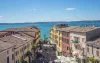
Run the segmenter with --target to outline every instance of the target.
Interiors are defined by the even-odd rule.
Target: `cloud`
[[[0,16],[0,18],[3,18],[3,16]]]
[[[36,11],[36,9],[28,9],[31,11]]]
[[[67,8],[66,10],[73,11],[71,10],[75,10],[75,8]]]
[[[32,9],[35,11],[37,9]]]

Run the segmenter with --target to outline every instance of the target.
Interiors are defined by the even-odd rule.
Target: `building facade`
[[[87,41],[90,41],[96,37],[99,37],[100,32],[100,28],[94,27],[76,27],[76,28],[71,30],[70,33],[70,41],[72,49],[72,53],[75,58],[78,58],[83,61],[78,61],[81,63],[87,63],[88,62],[87,59],[88,59],[87,56],[87,44],[86,46]]]
[[[27,53],[30,52],[32,53],[33,49],[32,51],[32,47],[34,44],[38,44],[40,40],[40,29],[37,28],[33,26],[34,27],[30,27],[18,28],[11,28],[4,30],[0,32],[0,38],[1,44],[7,46],[5,45],[9,45],[9,44],[13,46],[11,47],[12,46],[7,47],[1,46],[5,49],[0,48],[1,52],[0,53],[0,62],[5,63],[21,63],[22,61],[23,60],[28,62],[29,63],[31,60],[32,56],[27,56]]]
[[[66,36],[61,35],[64,33],[60,30],[69,26],[65,25],[57,25],[55,26],[52,28],[51,27],[50,34],[50,40],[55,43],[56,43],[56,47],[57,49],[56,48],[57,52],[58,57],[60,55],[62,55],[62,50],[65,50],[61,48],[64,46],[62,44],[64,40],[62,39]],[[67,52],[66,51],[66,53],[67,53]]]
[[[99,49],[100,51],[99,47],[94,47],[90,46],[90,44],[87,45],[87,44],[89,41],[93,43],[93,44],[96,43],[92,40],[99,37],[100,37],[100,28],[98,27],[86,27],[72,26],[66,26],[68,27],[64,27],[58,28],[60,27],[56,28],[58,27],[53,27],[50,32],[50,37],[51,41],[55,42],[58,49],[59,47],[59,42],[60,42],[62,46],[60,47],[61,49],[60,53],[61,52],[64,56],[68,56],[71,55],[71,56],[76,58],[77,59],[79,63],[88,63],[88,58],[92,58],[99,59],[100,58],[99,53],[100,55]],[[100,43],[98,43],[99,45],[95,45],[96,46],[100,46],[100,45]],[[61,37],[60,35],[61,32]],[[96,41],[98,42],[100,41]],[[60,40],[57,40],[58,39]]]
[[[50,40],[54,43],[56,44],[56,48],[57,52],[56,50],[56,55],[61,55],[62,53],[62,32],[59,31],[55,28],[57,27],[55,27],[51,29],[50,34]]]
[[[100,63],[100,38],[97,38],[92,41],[88,41],[87,44],[87,56],[89,60],[91,58],[94,59],[96,63]]]
[[[8,44],[4,42],[0,41],[0,62],[3,63],[14,63],[14,53],[13,48],[14,46],[10,44]]]

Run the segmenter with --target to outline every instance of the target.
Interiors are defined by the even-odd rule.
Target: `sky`
[[[41,22],[46,21],[44,22],[53,21],[72,21],[87,20],[100,20],[100,0],[0,0],[0,23],[16,23],[31,22]]]

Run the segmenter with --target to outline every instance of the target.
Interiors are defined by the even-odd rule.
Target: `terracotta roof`
[[[40,30],[40,29],[34,26],[26,26],[28,27],[20,28],[9,28],[5,30],[2,31],[14,31],[27,32],[34,32],[32,31],[37,32]]]
[[[92,46],[98,48],[100,48],[100,38],[97,38],[97,39],[90,41],[88,41],[86,42],[88,46]]]
[[[10,28],[3,30],[4,32],[11,31],[25,31],[21,28]]]
[[[31,40],[35,39],[27,35],[22,33],[23,34],[16,34],[9,36],[7,36],[0,38],[0,40],[6,43],[14,45],[15,47],[19,47],[19,46],[23,45]]]
[[[62,31],[69,32],[73,29],[77,27],[78,26],[69,26],[71,27],[60,28],[56,30]]]
[[[77,27],[73,29],[70,31],[75,32],[86,32],[94,30],[100,27]]]
[[[11,47],[13,47],[13,45],[5,42],[0,41],[0,52],[1,52]]]
[[[5,34],[9,32],[0,32],[0,35],[4,35]]]
[[[26,41],[23,39],[23,40],[15,37],[13,36],[5,36],[7,37],[0,38],[1,41],[12,44],[13,45],[16,47],[18,47],[24,44],[25,44]]]
[[[13,34],[16,36],[21,37],[30,41],[30,40],[34,40],[35,38],[29,36],[21,32],[18,34]]]
[[[33,37],[35,37],[36,32],[39,32],[40,30],[40,29],[34,26],[26,26],[28,27],[20,28],[9,28],[5,30],[1,31],[0,32],[1,35],[7,33],[9,31],[22,32]]]
[[[22,32],[24,33],[35,38],[36,36],[35,37],[35,32]]]
[[[34,26],[28,26],[23,28],[25,32],[25,30],[26,30],[38,32],[40,29]]]

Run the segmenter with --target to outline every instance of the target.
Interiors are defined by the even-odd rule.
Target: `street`
[[[35,58],[36,62],[33,63],[54,63],[54,60],[57,59],[56,54],[56,46],[55,45],[51,45],[45,44],[43,45],[42,46],[42,47],[37,49],[36,56],[37,54],[36,60]]]

